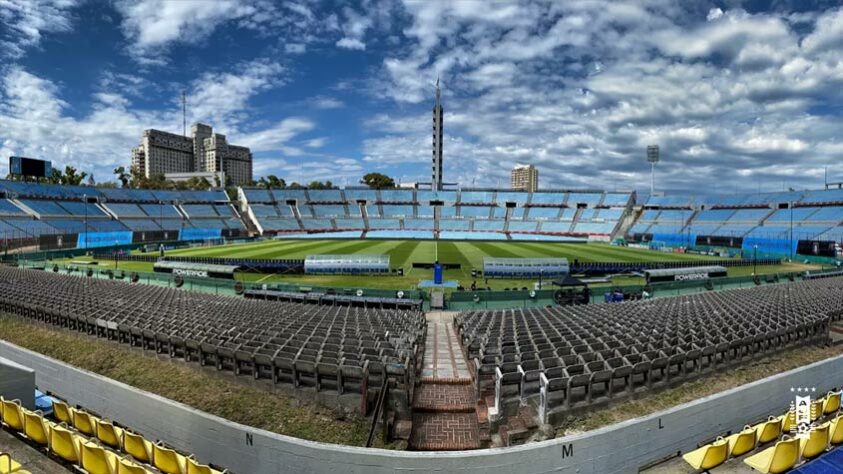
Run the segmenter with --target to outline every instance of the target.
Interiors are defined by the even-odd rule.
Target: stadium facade
[[[229,144],[225,135],[214,133],[211,126],[197,122],[191,128],[192,135],[189,137],[153,129],[145,130],[140,145],[132,149],[131,166],[147,178],[157,175],[163,175],[175,173],[224,173],[233,185],[245,185],[253,182],[252,154],[250,148]]]

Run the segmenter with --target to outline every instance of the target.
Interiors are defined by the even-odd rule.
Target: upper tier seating
[[[270,232],[300,230],[299,224],[281,223],[286,215],[292,221],[293,213],[286,213],[289,201],[295,200],[306,230],[317,232],[357,229],[366,230],[365,236],[381,235],[368,233],[373,230],[435,230],[454,231],[562,233],[571,233],[574,221],[578,220],[577,233],[594,235],[604,238],[612,233],[626,212],[623,208],[631,199],[631,193],[622,193],[547,191],[533,193],[507,190],[500,191],[467,189],[459,191],[404,190],[400,189],[375,190],[353,188],[342,190],[285,190],[243,189],[243,195],[249,200],[250,218],[255,218],[260,229]],[[272,206],[272,202],[283,203],[284,213],[275,212],[283,205]],[[346,217],[367,217],[363,220],[345,220]],[[365,215],[361,212],[360,201],[365,201]],[[547,222],[546,226],[536,225],[537,221]],[[417,239],[428,233],[413,234]],[[570,198],[572,205],[565,207]]]
[[[119,342],[224,370],[293,385],[315,387],[316,391],[359,392],[367,385],[374,388],[386,376],[407,384],[410,370],[414,368],[416,353],[424,337],[426,324],[422,313],[417,311],[387,310],[275,302],[219,296],[151,285],[137,285],[109,280],[91,279],[23,269],[0,268],[0,305],[4,311]]]

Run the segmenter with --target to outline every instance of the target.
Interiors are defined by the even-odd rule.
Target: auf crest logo
[[[816,412],[821,408],[813,403],[810,395],[801,396],[797,395],[791,405],[789,415],[793,421],[790,428],[791,433],[800,434],[809,432],[812,428],[811,421],[818,418],[820,414]],[[815,389],[804,388],[804,392],[815,392]],[[803,392],[802,387],[798,391]],[[791,391],[795,391],[793,388]]]

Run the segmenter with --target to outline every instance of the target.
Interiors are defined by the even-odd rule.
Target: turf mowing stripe
[[[528,243],[520,242],[519,246],[524,247],[545,256],[559,258],[567,258],[571,260],[577,259],[583,261],[595,261],[594,254],[585,250],[585,245],[581,244],[560,244],[566,247],[549,246],[536,243]]]
[[[276,241],[268,240],[270,241],[244,243],[242,244],[231,244],[213,247],[197,247],[185,249],[174,250],[166,253],[167,255],[178,256],[224,256],[235,255],[239,256],[240,252],[246,251],[250,252],[257,249],[276,248],[280,245],[289,245],[293,243],[298,243],[298,241],[287,241],[283,243]]]
[[[285,258],[304,258],[308,255],[317,254],[349,254],[373,246],[377,242],[369,241],[348,241],[318,242],[311,245],[302,246],[295,249],[291,252],[284,252],[279,255]],[[272,254],[270,258],[275,258],[277,254]]]
[[[421,243],[419,240],[408,240],[400,243],[390,251],[391,261],[391,265],[394,267],[402,267],[405,265],[412,254]]]
[[[488,242],[466,242],[466,244],[474,247],[487,256],[501,258],[519,258],[523,256],[509,250]]]

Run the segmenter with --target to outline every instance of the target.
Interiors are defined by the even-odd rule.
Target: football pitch
[[[280,282],[304,285],[341,287],[361,287],[391,289],[413,289],[422,280],[433,279],[433,270],[428,268],[413,268],[413,263],[432,263],[437,260],[443,263],[459,264],[461,268],[445,270],[445,280],[457,280],[460,286],[468,287],[472,284],[471,270],[483,270],[483,257],[529,258],[564,257],[570,261],[607,262],[641,262],[710,260],[716,258],[694,254],[669,253],[636,248],[613,246],[601,243],[500,242],[460,241],[382,240],[265,240],[254,242],[209,246],[198,246],[167,251],[166,255],[175,256],[248,258],[261,259],[303,259],[309,255],[324,254],[355,254],[390,255],[390,268],[404,268],[404,276],[295,275],[239,273],[237,279],[269,283]],[[477,281],[478,286],[496,289],[531,286],[532,280],[489,279]],[[797,264],[758,267],[759,273],[798,271],[810,268]],[[120,262],[116,265],[126,270],[152,272],[152,262]],[[644,279],[622,275],[605,284],[640,284]],[[752,267],[731,267],[729,271],[730,276],[742,276],[752,273]],[[99,265],[112,266],[114,261],[100,261]]]
[[[460,285],[467,287],[472,283],[471,271],[475,269],[482,270],[484,257],[526,258],[563,257],[569,260],[592,261],[648,262],[663,261],[698,261],[712,258],[700,255],[669,253],[597,243],[493,242],[397,240],[272,240],[267,241],[209,247],[198,247],[169,251],[166,255],[282,259],[302,259],[313,254],[358,254],[389,255],[391,268],[404,268],[404,276],[375,276],[369,277],[332,275],[268,275],[242,274],[244,280],[268,282],[284,281],[294,283],[331,286],[362,286],[380,288],[414,288],[421,280],[432,279],[432,269],[413,268],[413,263],[431,263],[437,260],[443,263],[459,264],[461,268],[445,270],[445,279],[459,281]],[[497,288],[530,286],[530,281],[491,279],[478,281],[478,285]],[[616,279],[615,284],[641,282],[633,276]]]

